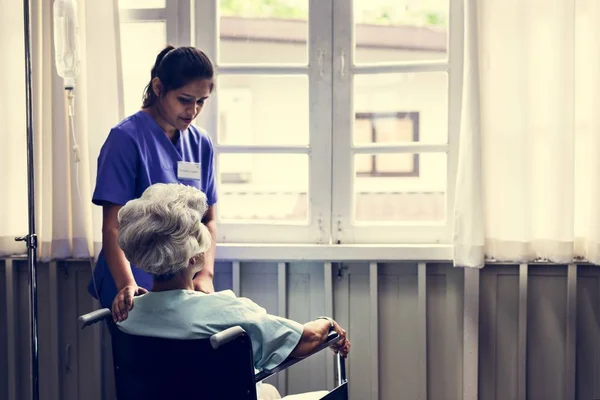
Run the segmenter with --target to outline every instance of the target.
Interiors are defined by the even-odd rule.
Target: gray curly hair
[[[128,260],[139,268],[153,275],[158,276],[173,274],[187,267],[191,258],[195,256],[202,255],[211,247],[211,237],[202,220],[207,208],[207,199],[204,193],[195,188],[180,184],[154,184],[146,189],[139,199],[131,200],[119,210],[118,217],[119,226],[118,243]]]

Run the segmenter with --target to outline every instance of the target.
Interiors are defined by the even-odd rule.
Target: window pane
[[[248,220],[287,221],[306,222],[308,218],[308,156],[304,154],[219,154],[219,204],[217,208],[220,220]]]
[[[150,74],[157,55],[166,46],[166,26],[165,22],[133,22],[129,23],[121,23],[121,36],[124,100],[125,116],[133,113],[140,109],[144,90],[150,79]]]
[[[222,144],[245,145],[255,144],[270,145],[306,145],[309,141],[309,109],[308,76],[270,76],[248,75],[219,76],[217,88],[218,93],[219,113],[218,142]]]
[[[219,0],[220,22],[219,63],[241,63],[245,64],[254,63],[300,64],[307,64],[308,12],[308,0]]]
[[[355,220],[361,222],[440,222],[445,220],[446,204],[446,172],[447,166],[445,153],[421,153],[417,154],[404,153],[400,154],[356,154],[354,159],[355,179],[354,185],[355,201]]]
[[[385,143],[392,143],[399,144],[412,142],[447,143],[448,106],[447,93],[447,74],[443,72],[425,72],[417,73],[362,75],[355,75],[354,80],[354,103],[355,111],[354,144]]]
[[[416,60],[424,60],[445,59],[447,55],[448,10],[449,0],[354,0],[355,42],[355,60],[356,64],[369,63],[394,62]]]
[[[145,9],[162,8],[166,8],[166,0],[118,0],[119,8],[130,9]]]

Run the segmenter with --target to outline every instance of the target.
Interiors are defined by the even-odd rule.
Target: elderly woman
[[[344,330],[334,320],[321,318],[304,324],[269,314],[262,308],[248,299],[237,297],[229,290],[208,294],[194,291],[193,277],[202,269],[204,253],[211,247],[211,236],[201,221],[207,207],[206,195],[195,188],[179,184],[155,184],[146,189],[141,198],[129,201],[118,213],[119,229],[118,242],[128,260],[153,276],[153,286],[151,292],[136,297],[133,304],[124,309],[113,310],[113,317],[119,328],[126,333],[150,336],[181,339],[204,338],[238,324],[247,332],[252,342],[255,366],[258,370],[274,368],[289,357],[304,357],[325,341],[331,326],[342,336],[333,349],[346,356],[351,346]],[[259,398],[269,398],[266,392],[275,389],[266,385],[258,386]],[[319,398],[323,393],[315,393],[309,398]],[[289,395],[286,399],[301,398]]]

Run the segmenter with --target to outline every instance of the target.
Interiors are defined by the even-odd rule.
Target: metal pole
[[[341,385],[347,381],[346,375],[345,360],[340,354],[336,354],[336,362],[337,366],[336,371],[337,372],[336,377],[336,386],[337,386]]]
[[[17,241],[25,241],[27,248],[27,258],[30,277],[30,306],[31,330],[30,334],[31,340],[31,381],[32,387],[31,394],[33,400],[39,400],[39,379],[38,356],[38,329],[37,298],[37,237],[35,231],[35,207],[34,184],[34,150],[32,99],[32,88],[31,77],[32,73],[31,60],[31,17],[29,0],[24,0],[24,34],[25,56],[26,110],[27,140],[27,168],[28,190],[28,219],[29,231],[27,236],[16,238]]]

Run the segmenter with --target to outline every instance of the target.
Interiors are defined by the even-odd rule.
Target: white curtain
[[[600,1],[593,0],[466,0],[463,97],[455,212],[454,261],[456,266],[482,267],[486,258],[498,260],[523,262],[538,259],[567,263],[580,258],[600,264],[600,114],[600,30],[596,27],[600,16]]]
[[[62,80],[57,74],[54,62],[52,12],[53,0],[32,0],[32,69],[35,158],[36,231],[39,237],[39,259],[87,258],[94,255],[101,233],[99,210],[90,203],[96,172],[96,159],[99,149],[109,130],[122,116],[119,83],[120,69],[117,1],[78,1],[79,11],[81,72],[76,82],[75,97],[74,142],[67,115],[66,98]],[[28,233],[27,217],[26,128],[23,4],[12,0],[0,0],[0,52],[2,59],[0,66],[0,114],[2,142],[0,150],[0,256],[20,254],[26,252],[25,244],[14,242],[14,237]],[[79,162],[75,162],[74,143],[79,146]]]

